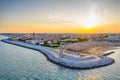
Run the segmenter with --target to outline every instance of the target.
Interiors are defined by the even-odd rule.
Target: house
[[[11,38],[13,39],[11,40],[15,41],[20,39],[20,37],[16,36],[15,36]]]
[[[108,37],[104,39],[107,41],[116,42],[120,42],[120,36],[108,36]]]
[[[40,45],[44,45],[44,40],[39,40],[38,43]]]

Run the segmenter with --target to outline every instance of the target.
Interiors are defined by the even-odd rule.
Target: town
[[[6,34],[4,35],[9,35],[9,39],[13,40],[14,41],[18,41],[16,40],[21,41],[28,43],[31,43],[32,44],[45,46],[50,47],[54,47],[52,48],[57,47],[59,47],[61,44],[72,43],[82,42],[91,40],[91,39],[95,41],[102,41],[115,42],[120,43],[120,36],[119,32],[118,34],[111,34],[113,33],[109,34],[74,34],[70,33],[72,34],[67,33],[61,34],[54,34],[38,33],[30,33],[24,34],[20,33],[22,34]]]

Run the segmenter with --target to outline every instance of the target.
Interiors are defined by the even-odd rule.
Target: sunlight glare
[[[88,15],[87,14],[85,18],[84,16],[84,18],[81,22],[85,28],[92,28],[97,25],[98,25],[98,24],[100,21],[99,17],[100,18],[98,14],[97,13],[94,8],[93,8]]]

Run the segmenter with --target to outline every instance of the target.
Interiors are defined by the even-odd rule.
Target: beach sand
[[[95,47],[88,50],[88,52],[92,55],[104,55],[106,51],[114,49],[113,47],[109,46],[98,46],[100,47]]]

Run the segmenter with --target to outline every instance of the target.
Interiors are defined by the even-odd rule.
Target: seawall
[[[11,44],[19,46],[30,49],[36,50],[42,52],[42,54],[44,54],[47,58],[48,60],[59,65],[61,65],[68,68],[81,69],[89,69],[96,68],[109,65],[113,63],[114,63],[114,59],[104,56],[100,57],[99,56],[100,60],[96,60],[98,56],[96,57],[92,56],[94,57],[84,58],[86,59],[80,58],[75,58],[71,56],[60,57],[58,52],[48,47],[45,47],[43,46],[30,44],[18,41],[13,41],[5,39],[1,40],[1,41]]]

